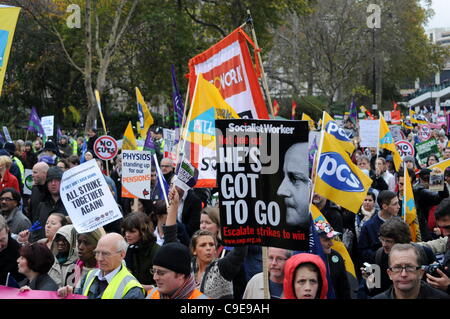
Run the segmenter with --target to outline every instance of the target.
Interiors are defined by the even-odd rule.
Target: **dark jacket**
[[[431,191],[425,188],[425,185],[421,184],[417,184],[413,189],[414,196],[417,214],[418,218],[422,241],[428,241],[433,239],[431,234],[427,227],[428,219],[428,214],[431,207],[437,205],[445,198],[449,196],[448,188],[444,185],[444,190],[439,192]]]
[[[47,274],[39,274],[35,279],[30,282],[27,278],[20,282],[19,283],[19,287],[28,286],[33,290],[34,290],[57,291],[59,287],[58,286],[52,278]]]
[[[36,212],[39,220],[42,226],[42,228],[31,233],[30,238],[30,242],[34,242],[40,239],[45,238],[45,226],[48,216],[54,213],[60,213],[67,216],[68,214],[63,203],[60,198],[56,203],[53,199],[49,193],[45,198],[39,205]]]
[[[339,208],[335,204],[328,200],[327,199],[325,206],[320,210],[326,219],[328,221],[335,231],[339,232],[342,234],[344,230],[343,229],[343,219],[342,214]]]
[[[335,294],[336,299],[351,299],[350,292],[350,287],[347,276],[347,273],[344,260],[340,254],[336,251],[332,249],[330,254],[326,255],[328,264],[330,271],[331,279]]]
[[[422,280],[420,284],[420,289],[419,294],[416,299],[450,299],[450,296],[444,292],[435,288],[434,288]],[[391,287],[386,291],[373,297],[372,299],[396,299],[393,287]]]
[[[12,277],[18,282],[26,278],[21,274],[18,271],[17,259],[20,257],[19,251],[21,246],[8,234],[8,244],[4,250],[0,251],[0,285],[5,285],[8,271]]]
[[[32,185],[30,200],[28,208],[27,215],[30,220],[32,224],[36,221],[38,220],[39,216],[37,210],[38,207],[40,203],[44,200],[46,193],[45,191],[46,187],[45,185]]]
[[[151,273],[150,274],[150,269],[152,269],[153,263],[153,258],[160,246],[154,240],[150,242],[138,243],[134,245],[131,245],[128,247],[125,259],[127,267],[140,283],[146,285],[151,285],[156,284]]]
[[[360,235],[358,243],[358,255],[360,256],[361,262],[373,263],[374,261],[375,252],[382,246],[379,240],[379,231],[382,224],[385,222],[380,218],[378,213],[376,213],[362,226]]]
[[[188,192],[183,204],[182,217],[181,221],[186,227],[187,232],[190,238],[192,234],[200,228],[200,213],[202,209],[202,203],[199,197],[195,193],[191,188]]]
[[[32,151],[24,152],[22,153],[21,160],[23,164],[25,169],[32,169],[33,167],[37,162],[37,155],[34,151],[30,150]]]

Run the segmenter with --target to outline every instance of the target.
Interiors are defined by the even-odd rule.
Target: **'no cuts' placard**
[[[102,226],[110,223],[123,217],[117,205],[106,181],[95,160],[93,159],[64,172],[61,182],[60,192],[62,201],[77,232],[80,233],[90,232]]]

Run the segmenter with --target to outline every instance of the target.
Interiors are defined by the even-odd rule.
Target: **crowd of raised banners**
[[[317,124],[304,112],[299,122],[294,102],[291,119],[271,119],[258,82],[261,75],[258,62],[254,67],[247,43],[258,49],[242,28],[238,28],[218,43],[189,61],[188,108],[184,105],[172,66],[174,124],[167,127],[156,126],[142,93],[136,88],[138,116],[135,133],[130,119],[121,139],[108,135],[99,92],[95,94],[103,129],[89,128],[86,136],[59,128],[50,114],[40,118],[35,107],[31,109],[28,131],[33,140],[12,140],[6,126],[0,152],[0,298],[205,299],[407,299],[449,299],[449,253],[450,215],[448,184],[450,180],[450,152],[446,119],[430,114],[418,114],[412,111],[403,120],[398,109],[377,116],[361,106],[365,116],[359,120],[355,102],[350,103],[349,114],[332,116],[325,111]],[[274,117],[281,106],[274,102]]]

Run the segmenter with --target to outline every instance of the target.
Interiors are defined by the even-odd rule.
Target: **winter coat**
[[[18,178],[11,173],[9,169],[6,169],[4,175],[1,179],[0,184],[0,191],[1,191],[6,188],[13,188],[19,192],[20,194],[21,192],[21,188],[20,190],[19,185]]]
[[[64,262],[60,263],[57,257],[58,252],[57,247],[57,243],[55,240],[52,242],[51,249],[55,257],[55,262],[52,267],[48,273],[50,277],[54,280],[59,287],[62,287],[68,285],[75,286],[75,264],[78,258],[77,246],[77,233],[73,225],[67,225],[60,228],[55,235],[55,239],[58,234],[63,236],[68,241],[70,246],[67,258]]]
[[[10,215],[5,216],[5,219],[8,225],[10,232],[14,234],[18,234],[22,231],[27,229],[31,227],[31,223],[29,219],[23,214],[19,207],[16,207],[16,208],[12,210],[9,214]]]
[[[422,280],[420,283],[420,289],[419,294],[416,299],[450,299],[450,296],[444,292],[438,289],[434,288],[427,283]],[[372,299],[397,299],[395,296],[393,286],[386,291],[373,297]]]
[[[47,191],[47,194],[42,202],[40,202],[38,207],[36,211],[37,216],[37,220],[39,220],[42,226],[42,228],[38,230],[31,233],[30,238],[30,242],[34,242],[40,239],[45,238],[45,225],[47,221],[48,216],[54,213],[60,213],[66,216],[68,215],[64,205],[61,199],[55,202],[49,193]]]
[[[39,274],[37,277],[30,282],[27,278],[22,281],[18,283],[20,287],[27,286],[28,286],[33,290],[57,291],[59,287],[58,286],[51,277],[47,274]]]
[[[18,272],[17,260],[20,256],[19,252],[21,247],[8,233],[8,243],[5,249],[0,252],[0,285],[5,285],[7,276],[9,272],[12,277],[18,282],[26,278]]]
[[[160,246],[154,240],[149,242],[139,243],[129,246],[126,253],[125,260],[127,267],[140,283],[146,285],[151,285],[155,284],[153,277],[149,270],[152,269],[153,263],[153,259]]]
[[[347,271],[345,267],[345,262],[341,255],[336,251],[332,249],[330,254],[326,256],[328,265],[330,270],[331,280],[335,293],[336,299],[351,299],[350,292],[350,285],[347,276]]]
[[[379,213],[373,215],[370,219],[363,224],[358,242],[358,254],[360,257],[361,264],[364,262],[373,263],[374,259],[375,253],[381,246],[379,239],[379,232],[381,225],[385,222],[379,217]]]
[[[430,210],[432,206],[438,205],[443,199],[449,196],[449,193],[446,186],[445,186],[443,191],[437,192],[428,190],[424,184],[417,184],[413,189],[414,196],[416,207],[417,214],[421,236],[421,240],[427,241],[433,239],[430,232],[427,227],[429,210]]]
[[[311,263],[315,264],[318,268],[320,272],[320,276],[322,284],[318,292],[318,296],[316,296],[316,299],[327,299],[328,288],[328,284],[326,271],[326,267],[323,261],[319,256],[307,253],[301,253],[291,256],[286,262],[284,270],[285,275],[283,285],[284,299],[297,299],[294,288],[295,273],[299,265],[305,263]]]

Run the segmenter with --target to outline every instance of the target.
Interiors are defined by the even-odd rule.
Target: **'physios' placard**
[[[221,229],[224,246],[235,246],[251,244],[298,250],[308,250],[308,241],[310,216],[308,207],[310,188],[308,152],[308,121],[287,121],[231,119],[229,120],[216,120],[217,162],[217,182],[219,189]]]
[[[122,197],[133,198],[150,199],[151,164],[152,154],[148,151],[124,150],[122,153]]]
[[[61,182],[60,191],[62,201],[77,232],[80,233],[90,232],[102,226],[110,223],[123,217],[117,205],[106,181],[95,160],[93,159],[77,166],[64,172]]]

